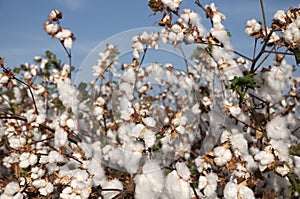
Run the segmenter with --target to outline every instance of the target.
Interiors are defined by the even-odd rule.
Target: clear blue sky
[[[77,39],[72,48],[73,62],[74,67],[79,67],[85,58],[94,47],[102,41],[115,34],[134,28],[157,26],[155,23],[159,17],[151,15],[151,11],[147,5],[147,0],[47,0],[0,0],[0,20],[1,24],[0,33],[0,56],[5,58],[6,65],[13,67],[26,62],[33,63],[33,57],[37,55],[41,55],[48,49],[54,52],[62,61],[67,62],[65,54],[58,41],[50,38],[43,29],[43,25],[50,11],[55,8],[63,12],[62,26],[71,29],[74,33]],[[244,34],[245,24],[247,20],[252,18],[261,19],[259,0],[220,0],[210,1],[202,0],[203,5],[214,1],[221,11],[225,14],[227,18],[225,22],[226,28],[232,33],[232,40],[235,50],[250,55],[249,51],[253,43],[251,39]],[[264,0],[267,17],[271,19],[277,9],[281,9],[285,10],[291,7],[298,7],[300,2],[296,0]],[[201,16],[203,21],[207,21],[202,10],[196,7],[193,0],[183,0],[182,8],[191,8],[197,11]]]

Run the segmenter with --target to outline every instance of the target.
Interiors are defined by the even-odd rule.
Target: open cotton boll
[[[18,183],[16,182],[11,182],[7,184],[5,188],[4,193],[5,194],[9,196],[12,196],[20,190],[20,187]]]
[[[101,187],[104,189],[114,189],[123,190],[123,186],[122,182],[118,181],[120,180],[115,179],[114,180],[108,181]],[[104,199],[109,199],[113,198],[119,194],[121,192],[117,191],[104,191],[103,190],[102,195]]]
[[[141,174],[136,175],[135,180],[136,187],[135,188],[135,197],[138,198],[146,198],[144,199],[150,198],[148,199],[155,198],[160,198],[163,192],[164,186],[164,177],[163,172],[157,162],[150,160],[148,160],[145,164],[143,168],[143,173]]]
[[[215,165],[222,166],[224,165],[231,160],[232,156],[232,154],[230,150],[225,148],[226,147],[221,146],[217,146],[219,147],[214,148],[214,157],[215,155],[214,162],[217,164]]]
[[[190,184],[187,182],[181,179],[180,178],[175,170],[173,171],[167,175],[165,182],[165,190],[167,195],[168,193],[169,198],[177,199],[190,198],[191,198],[191,191]]]
[[[245,186],[241,186],[239,187],[239,191],[238,195],[239,193],[239,198],[242,199],[255,199],[254,193],[253,192],[249,187]]]
[[[144,122],[146,126],[151,127],[155,127],[156,123],[156,121],[151,117],[148,117],[144,118],[143,122]]]
[[[268,138],[273,139],[271,138],[278,140],[287,140],[289,137],[291,132],[287,127],[287,121],[285,117],[278,116],[274,118],[269,122],[267,123],[266,128],[267,133],[268,137]]]
[[[58,148],[66,145],[68,140],[68,136],[66,130],[65,132],[62,128],[58,128],[60,129],[55,130],[55,134],[54,139],[55,147],[57,147]]]
[[[225,185],[224,192],[224,198],[227,199],[237,199],[238,197],[237,198],[238,189],[238,185],[235,183],[231,181],[229,182]]]
[[[265,170],[268,164],[271,164],[275,159],[274,155],[266,152],[267,151],[260,151],[259,153],[254,156],[254,159],[258,161],[260,161],[259,167],[261,171]]]
[[[244,138],[243,134],[239,133],[241,134],[234,134],[231,139],[232,149],[236,150],[242,155],[248,154],[248,143],[246,139]]]
[[[126,82],[133,84],[134,84],[136,80],[136,76],[134,70],[130,68],[130,69],[127,70],[123,75],[121,79]]]
[[[176,168],[176,170],[178,174],[183,180],[188,181],[190,177],[191,173],[189,169],[184,162],[177,162],[175,166]]]

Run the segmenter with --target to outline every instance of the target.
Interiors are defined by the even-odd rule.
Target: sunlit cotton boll
[[[58,148],[66,145],[68,140],[68,136],[66,131],[65,131],[61,128],[60,128],[56,130],[55,133],[54,139],[55,143],[55,147],[59,147]]]
[[[224,198],[227,199],[237,199],[238,187],[239,186],[235,183],[230,181],[230,182],[227,183],[224,189]]]
[[[190,184],[179,177],[176,171],[175,170],[173,171],[167,175],[165,182],[165,187],[166,193],[170,198],[177,199],[190,198],[191,196],[191,191]]]
[[[157,162],[150,160],[148,160],[143,167],[143,173],[141,174],[136,175],[135,180],[136,187],[135,188],[135,197],[138,198],[143,198],[147,199],[156,198],[160,198],[164,188],[164,177],[163,172]]]
[[[215,165],[222,166],[224,165],[231,160],[232,156],[232,154],[230,150],[225,148],[226,147],[221,146],[217,146],[219,147],[214,148],[214,157],[215,155],[214,162],[217,164]]]
[[[266,128],[267,133],[268,137],[268,138],[272,139],[281,140],[279,139],[286,140],[289,138],[291,132],[290,131],[287,127],[287,122],[286,118],[278,116],[267,123]]]
[[[184,162],[177,162],[175,166],[178,174],[183,180],[188,181],[190,177],[191,173],[189,169]]]
[[[11,182],[7,184],[5,188],[4,193],[5,194],[9,196],[12,196],[20,190],[20,187],[18,183],[16,182]]]

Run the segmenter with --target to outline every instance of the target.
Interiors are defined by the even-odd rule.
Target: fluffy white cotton
[[[190,177],[191,173],[189,168],[188,168],[184,162],[177,162],[175,166],[176,168],[176,170],[178,174],[183,180],[188,181]]]
[[[236,134],[232,135],[231,141],[232,147],[232,149],[236,150],[242,155],[248,154],[248,143],[243,134],[239,133],[240,134]]]
[[[230,161],[232,157],[232,153],[231,153],[230,149],[227,149],[223,146],[219,146],[215,148],[214,149],[214,157],[215,155],[214,162],[217,164],[215,165],[222,166],[226,164],[226,163]]]
[[[157,162],[150,160],[148,160],[145,164],[143,168],[143,173],[141,174],[136,175],[135,180],[136,187],[135,188],[135,197],[138,198],[146,198],[144,199],[150,198],[148,199],[155,198],[160,198],[161,194],[163,193],[164,185],[164,177],[163,172]]]
[[[225,185],[224,192],[224,198],[227,199],[237,199],[238,187],[239,186],[235,183],[230,181],[231,182],[229,182]]]
[[[181,179],[180,178],[175,170],[173,171],[167,175],[165,183],[165,190],[169,197],[175,199],[190,198],[191,194],[191,189],[189,183]]]
[[[156,121],[151,117],[148,117],[144,118],[143,122],[144,122],[146,126],[151,127],[155,127],[156,123]]]
[[[155,145],[156,137],[155,132],[152,131],[147,129],[144,134],[143,139],[144,137],[145,146],[149,148],[153,147],[154,143]]]
[[[275,152],[274,154],[278,157],[280,161],[285,161],[287,162],[289,158],[289,143],[287,141],[271,139],[270,142],[271,145],[274,150],[275,148]]]
[[[271,164],[275,159],[274,155],[270,153],[268,153],[265,151],[260,151],[259,153],[254,156],[254,159],[260,162],[260,163],[259,167],[261,171],[265,170],[268,164]]]
[[[123,190],[123,186],[122,182],[118,181],[120,180],[115,179],[110,181],[109,181],[102,186],[103,189],[116,189]],[[113,198],[118,194],[121,192],[117,191],[104,191],[103,193],[103,197],[106,199]]]
[[[266,125],[266,129],[268,137],[268,138],[273,139],[280,140],[286,140],[288,139],[290,135],[290,131],[287,127],[287,122],[286,118],[278,116],[274,118]]]
[[[241,186],[239,189],[239,197],[242,199],[255,199],[254,193],[253,192],[249,187],[245,186]]]
[[[5,194],[9,196],[12,196],[20,190],[20,187],[18,183],[16,182],[11,182],[7,184],[5,188],[4,193]]]
[[[129,69],[123,74],[122,79],[122,80],[129,83],[134,84],[136,80],[136,76],[134,70],[135,69]]]
[[[65,131],[61,128],[57,129],[55,132],[54,140],[55,144],[55,148],[56,147],[58,148],[66,145],[68,140],[68,135],[66,131]]]

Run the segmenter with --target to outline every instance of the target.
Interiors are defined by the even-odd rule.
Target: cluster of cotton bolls
[[[61,12],[56,9],[55,9],[51,11],[49,17],[48,15],[48,19],[44,24],[44,28],[47,33],[54,38],[56,38],[60,40],[63,44],[65,48],[70,49],[72,48],[73,41],[75,40],[75,37],[71,31],[71,30],[64,28],[63,29],[60,25],[59,19],[60,21],[62,17],[62,12]]]
[[[212,20],[212,27],[208,33],[201,24],[198,15],[193,10],[185,9],[180,13],[179,5],[181,1],[165,1],[161,1],[168,9],[156,8],[155,11],[166,12],[159,24],[164,26],[162,33],[143,33],[133,38],[133,60],[130,66],[125,64],[117,71],[118,53],[116,46],[108,44],[104,52],[99,53],[98,64],[92,68],[96,80],[92,81],[88,90],[77,89],[70,80],[71,66],[59,62],[54,55],[49,52],[44,56],[35,58],[37,65],[26,64],[11,71],[2,64],[3,72],[0,78],[1,89],[0,108],[1,123],[0,134],[1,163],[3,167],[0,171],[0,198],[134,198],[237,198],[250,199],[267,196],[284,198],[288,196],[298,197],[300,172],[299,143],[299,102],[298,98],[299,86],[297,79],[293,77],[293,67],[284,59],[274,61],[274,65],[260,71],[251,79],[242,79],[233,90],[228,89],[234,76],[240,76],[244,73],[249,73],[248,62],[241,58],[235,59],[231,51],[231,45],[222,21],[225,17],[214,4],[205,6],[206,15]],[[195,67],[186,66],[186,71],[176,69],[181,66],[165,63],[151,63],[144,65],[140,53],[148,54],[145,48],[158,48],[159,40],[176,46],[180,43],[197,43],[201,44],[195,51]],[[259,23],[253,20],[247,23],[247,32],[252,36],[260,34],[265,36]],[[45,30],[52,36],[58,35],[55,24],[45,24]],[[286,18],[282,12],[276,12],[275,21],[283,27]],[[53,10],[49,17],[49,22],[57,21],[62,17],[60,12]],[[249,90],[239,88],[247,85],[253,81],[259,82],[260,87]],[[178,20],[172,24],[170,15],[174,12],[178,14]],[[110,71],[111,78],[106,78],[106,71]],[[14,74],[20,74],[24,81],[17,78]],[[289,90],[285,96],[281,94]],[[209,50],[208,45],[214,46]]]
[[[118,52],[115,45],[109,44],[106,48],[104,52],[100,52],[99,55],[98,64],[94,66],[93,67],[93,76],[104,78],[104,73],[108,70],[113,72],[114,70],[114,65],[117,65],[118,63],[117,54]]]
[[[158,33],[150,33],[144,32],[140,35],[136,36],[134,36],[132,40],[133,42],[132,49],[133,47],[133,57],[135,58],[139,58],[140,54],[140,53],[144,53],[145,49],[145,48],[149,48],[158,49],[158,40],[159,36]]]

